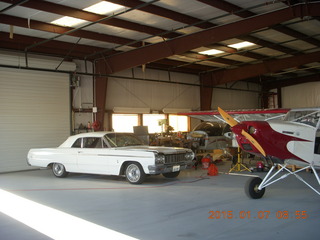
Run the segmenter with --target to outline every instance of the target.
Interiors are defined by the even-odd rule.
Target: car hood
[[[184,153],[190,151],[192,150],[190,150],[185,148],[171,147],[153,146],[146,146],[143,145],[139,146],[135,146],[119,147],[115,149],[122,150],[139,151],[149,151],[162,153],[167,154],[175,154]]]

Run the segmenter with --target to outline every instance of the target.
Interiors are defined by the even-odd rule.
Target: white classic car
[[[163,174],[166,178],[173,178],[178,176],[181,170],[191,168],[194,157],[194,153],[190,149],[169,147],[162,147],[144,146],[140,140],[135,135],[126,133],[104,132],[91,132],[71,136],[57,148],[50,148],[30,149],[28,153],[27,160],[28,165],[47,168],[51,167],[54,175],[57,177],[66,177],[69,172],[110,175],[124,175],[129,182],[133,184],[138,184],[142,183],[147,175]]]

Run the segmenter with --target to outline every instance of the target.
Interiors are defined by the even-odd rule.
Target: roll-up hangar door
[[[55,147],[59,146],[70,134],[70,111],[69,74],[8,68],[0,68],[0,169],[0,173],[7,172],[33,169],[27,165],[26,160],[27,153],[30,148]]]

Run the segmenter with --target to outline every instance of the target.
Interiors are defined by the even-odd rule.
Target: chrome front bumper
[[[175,164],[168,164],[150,165],[148,166],[149,172],[149,174],[158,174],[171,172],[182,171],[180,170],[190,169],[192,166],[192,164],[182,163],[183,164],[179,163]],[[178,169],[176,168],[179,167]]]

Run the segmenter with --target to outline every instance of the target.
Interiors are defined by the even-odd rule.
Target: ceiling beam
[[[227,83],[241,80],[268,73],[274,73],[280,71],[284,69],[296,67],[306,64],[314,62],[320,61],[320,51],[311,53],[297,56],[271,60],[260,63],[247,65],[242,67],[233,69],[225,70],[220,70],[204,74],[207,76],[206,79],[210,79],[210,85],[215,86]]]
[[[238,16],[244,18],[255,16],[256,16],[256,14],[231,3],[222,0],[220,1],[202,0],[198,0],[198,1],[209,5],[210,6],[214,7]],[[314,45],[316,46],[320,46],[320,41],[316,39],[306,37],[308,36],[304,34],[303,34],[288,27],[280,25],[276,26],[270,26],[270,28],[287,35],[292,37],[297,38]],[[308,3],[306,0],[306,8],[309,8]]]
[[[211,62],[218,63],[226,65],[230,65],[241,64],[242,62],[234,60],[232,60],[225,58],[220,57],[214,58],[208,55],[205,55],[190,51],[191,52],[188,52],[180,54],[182,56],[188,57],[189,58],[198,60]],[[185,64],[187,63],[186,61]],[[190,64],[192,64],[191,62]]]
[[[29,2],[22,4],[22,6],[42,11],[78,18],[89,21],[94,22],[100,19],[105,18],[105,15],[101,15],[62,5],[54,3],[43,1],[29,0]],[[208,22],[204,22],[200,19],[199,19],[167,9],[153,5],[148,5],[138,10],[153,14],[170,19],[192,25],[202,22],[203,23],[196,25],[203,29],[216,26],[215,24]],[[100,22],[102,24],[119,27],[145,33],[152,35],[165,37],[170,38],[181,36],[182,34],[174,32],[165,33],[166,31],[161,29],[150,27],[146,25],[142,25],[127,21],[115,18],[110,18],[110,19]],[[120,1],[110,1],[119,4],[129,7],[134,8],[144,3],[144,2],[135,0],[129,1]],[[255,59],[260,59],[264,57],[263,55],[251,52],[247,52],[245,56]],[[2,2],[10,3],[12,0],[0,0]],[[217,62],[221,61],[217,58],[210,61]],[[114,42],[121,45],[126,45],[122,43]],[[239,53],[233,52],[238,55],[242,55],[242,53],[237,54]],[[139,46],[140,42],[135,44]],[[89,54],[89,58],[93,58]],[[224,48],[228,48],[225,45]],[[102,54],[105,51],[101,51]]]
[[[255,15],[255,14],[247,10],[245,10],[238,6],[231,3],[225,1],[221,1],[203,0],[196,0],[198,1],[218,9],[225,11],[243,18],[251,17]]]
[[[27,28],[29,28],[43,31],[58,34],[62,34],[69,31],[74,28],[64,27],[34,20],[30,20],[13,16],[2,14],[0,19],[0,23]],[[119,37],[112,35],[103,34],[95,32],[83,30],[78,30],[78,31],[70,33],[68,35],[100,41],[121,44],[127,44],[133,41],[130,39]],[[132,46],[137,47],[141,46],[140,42],[129,45]]]
[[[11,9],[24,3],[30,0],[21,0],[19,1],[13,2],[11,1],[10,3],[11,5],[5,8],[0,10],[0,14],[1,14]]]
[[[175,21],[185,23],[191,25],[198,23],[198,24],[194,25],[201,28],[209,28],[213,26],[213,24],[209,22],[203,22],[203,21],[193,17],[174,11],[164,8],[157,6],[153,4],[154,5],[149,5],[144,7],[138,10],[142,11],[156,15],[170,19],[174,20]],[[133,8],[138,6],[144,3],[143,1],[135,0],[129,0],[131,1],[125,0],[107,0],[110,2],[124,6]]]
[[[280,52],[292,55],[294,55],[293,50],[293,49],[283,46],[285,45],[276,44],[273,42],[272,42],[258,38],[254,37],[250,35],[245,35],[247,36],[242,36],[238,38],[244,41],[248,41],[264,47],[270,48],[271,49],[276,50]]]
[[[106,17],[106,15],[102,15],[85,11],[84,10],[71,7],[63,5],[45,1],[29,0],[29,1],[21,4],[21,6],[42,11],[49,12],[64,16],[68,16],[85,20],[90,22],[94,22]],[[110,18],[106,20],[99,23],[101,24],[108,25],[121,28],[149,34],[152,35],[162,35],[165,37],[171,38],[176,37],[182,34],[172,33],[163,34],[165,30],[144,25],[124,20],[117,18]],[[0,2],[12,3],[12,0],[1,0]],[[146,2],[141,2],[138,6]]]
[[[50,2],[42,1],[29,0],[29,2],[21,3],[23,7],[27,7],[29,8],[47,12],[51,12],[60,15],[73,17],[81,19],[92,22],[98,21],[98,20],[106,17],[107,16],[88,12],[83,10]],[[160,36],[170,38],[181,36],[183,34],[172,32],[164,33],[168,31],[162,29],[146,26],[148,25],[143,25],[116,18],[110,18],[110,19],[100,22],[100,24],[108,25],[122,28],[149,34],[153,36]],[[200,20],[192,17],[169,10],[167,10],[157,6],[150,5],[142,8],[140,10],[150,13],[159,14],[163,15],[168,18],[175,18],[179,17],[182,21],[186,21],[190,23],[199,22]],[[145,2],[139,1],[120,1],[122,2],[113,1],[114,3],[133,8],[138,7]],[[134,39],[115,38],[115,43],[110,37],[109,42],[118,44],[123,45],[127,43],[134,42]],[[64,28],[64,30],[54,30],[55,33],[63,34],[63,33],[68,31],[72,28]],[[41,27],[36,30],[44,30],[44,28],[49,29],[49,27],[45,27],[48,23],[43,22]],[[201,27],[206,28],[214,26],[213,24],[206,23],[208,24],[202,24]],[[134,44],[130,44],[130,46],[140,47],[142,43],[136,43]],[[0,0],[2,2],[11,3],[11,0]],[[211,62],[219,62],[224,60],[215,59]],[[93,34],[94,40],[97,40],[98,37]],[[23,23],[19,22],[18,26],[22,27]],[[75,35],[83,35],[83,32],[81,32]],[[32,20],[33,23],[38,22],[33,20]],[[101,49],[101,53],[105,51]]]
[[[320,46],[320,41],[314,38],[311,38],[307,35],[300,32],[294,30],[288,27],[286,27],[280,24],[277,25],[272,27],[272,29],[277,30],[277,31],[287,35],[301,40],[318,47]]]
[[[320,3],[310,3],[307,9],[304,4],[301,4],[290,7],[244,19],[240,21],[207,29],[202,31],[159,43],[138,48],[134,50],[114,55],[106,58],[105,61],[108,66],[109,73],[113,73],[130,68],[171,56],[176,54],[180,54],[196,48],[239,36],[262,28],[267,27],[299,17],[310,16],[320,16]]]
[[[149,5],[139,10],[162,17],[170,19],[179,22],[198,27],[202,29],[206,29],[214,27],[218,26],[217,25],[213,23],[209,22],[205,22],[201,19],[196,18],[174,11],[163,8],[158,6],[153,5]],[[110,2],[116,3],[125,6],[130,7],[134,7],[142,3],[142,1],[134,0],[129,1],[123,0],[110,0]],[[243,54],[239,53],[238,54],[236,49],[232,49],[222,45],[220,47],[214,46],[210,46],[209,44],[208,48],[214,48],[219,49],[224,48],[223,52],[224,51],[228,52],[232,51],[232,52],[237,55],[241,55]],[[245,57],[249,57],[255,59],[260,59],[264,57],[263,55],[251,52],[247,52]],[[218,2],[222,2],[224,1],[220,1]]]
[[[52,42],[43,44],[43,45],[37,47],[34,52],[37,53],[43,53],[63,57],[69,52],[69,56],[75,58],[83,58],[83,56],[87,55],[94,52],[100,51],[103,49],[101,48],[85,45],[72,43],[53,40]],[[20,51],[24,51],[26,47],[36,42],[40,42],[46,39],[40,38],[27,36],[18,34],[14,34],[14,39],[9,39],[9,33],[4,32],[0,32],[0,48],[5,49],[11,49]]]
[[[65,58],[68,60],[72,58],[83,59],[87,55],[93,52],[97,52],[102,50],[102,48],[79,44],[65,42],[54,40],[44,44],[33,49],[33,53],[43,54],[47,54],[47,55]],[[0,49],[9,50],[15,50],[23,52],[26,47],[33,43],[45,40],[46,39],[40,38],[27,36],[18,34],[14,34],[14,39],[9,39],[9,33],[4,32],[0,32]],[[162,69],[169,69],[173,66],[177,66],[181,65],[186,62],[174,60],[167,59],[163,59],[156,62],[150,63],[146,66],[149,68]],[[193,74],[197,74],[200,72],[212,70],[212,67],[207,66],[198,64],[194,64],[185,68],[182,67],[170,70],[170,71],[175,72],[183,72]],[[89,60],[94,60],[92,59],[86,59]],[[114,54],[116,52],[111,52]],[[72,51],[69,50],[72,49]]]
[[[310,82],[320,82],[320,73],[312,75],[311,75],[295,78],[286,79],[282,80],[279,80],[271,82],[266,82],[262,84],[262,88],[266,90],[267,91],[278,88],[286,87],[299,84]]]

